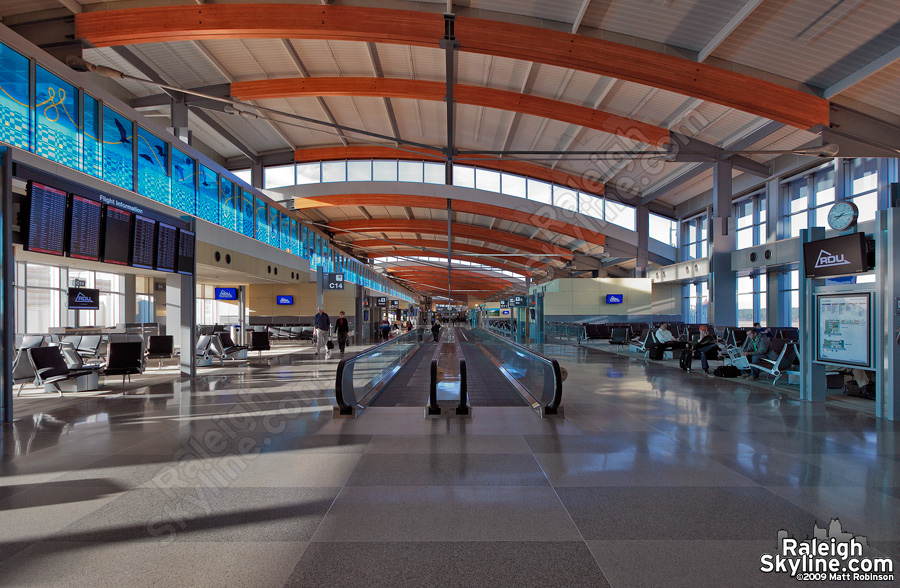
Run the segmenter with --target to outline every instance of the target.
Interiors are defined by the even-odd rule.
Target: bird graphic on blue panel
[[[120,135],[119,143],[126,144],[130,144],[130,139],[126,130],[118,119],[113,119],[113,120]]]

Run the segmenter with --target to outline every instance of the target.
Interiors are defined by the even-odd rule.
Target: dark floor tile
[[[347,484],[351,486],[424,486],[428,485],[445,486],[536,486],[548,485],[548,481],[532,455],[508,454],[363,454]]]
[[[580,542],[467,542],[377,543],[310,544],[285,586],[292,588],[339,586],[346,588],[404,588],[482,586],[526,588],[568,587],[602,588],[610,586],[585,544]]]
[[[139,489],[130,491],[112,502],[68,526],[52,537],[55,542],[111,542],[158,539],[172,539],[180,541],[308,541],[333,502],[338,488],[171,488],[167,489]]]
[[[567,487],[557,489],[558,494],[585,538],[591,540],[693,540],[708,539],[737,540],[774,539],[779,529],[812,529],[816,519],[813,515],[761,487],[629,487],[585,488]]]
[[[718,462],[763,486],[844,486],[863,485],[848,478],[822,469],[792,455],[787,455],[772,451],[758,453],[748,451],[725,455],[711,455],[710,457]]]

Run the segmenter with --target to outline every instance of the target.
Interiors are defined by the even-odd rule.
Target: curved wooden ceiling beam
[[[446,252],[447,244],[446,240],[402,239],[389,242],[373,239],[360,239],[353,241],[340,241],[341,244],[367,249],[386,247],[394,247],[398,245],[403,245],[411,247],[423,247],[432,251],[413,250],[415,255],[426,256],[437,256],[440,250]],[[487,256],[505,253],[495,249],[458,242],[458,238],[453,238],[453,250],[468,253],[483,254]],[[502,260],[522,266],[533,268],[546,268],[547,264],[532,258],[516,256],[502,257]],[[514,268],[510,268],[514,271],[522,271]],[[390,255],[390,250],[383,253]]]
[[[507,159],[498,159],[482,155],[472,155],[459,162],[464,165],[471,165],[521,175],[562,185],[572,189],[599,195],[605,194],[605,187],[598,175],[590,176],[578,176],[532,163]],[[410,151],[387,146],[365,145],[355,146],[299,149],[294,152],[295,163],[306,163],[322,161],[366,159],[392,159],[420,161],[444,162],[444,156],[440,152],[417,149],[415,153]]]
[[[461,84],[455,84],[453,90],[453,98],[458,103],[504,110],[556,120],[624,137],[655,146],[661,146],[670,143],[670,135],[667,129],[644,122],[570,103],[511,91]],[[438,101],[444,101],[447,85],[443,82],[406,79],[351,77],[316,77],[260,80],[231,83],[231,96],[242,101],[284,98],[334,96],[356,96]]]
[[[829,124],[829,102],[822,98],[767,81],[671,55],[600,39],[519,24],[459,16],[455,21],[455,34],[462,51],[529,61],[592,73],[658,88],[715,103],[804,129]],[[90,12],[75,14],[76,36],[98,47],[170,41],[249,38],[319,39],[390,43],[437,48],[444,35],[444,22],[442,14],[388,9],[335,6],[259,4],[217,4],[194,6],[174,6]]]
[[[446,259],[448,255],[445,253],[441,254],[410,249],[411,250],[396,250],[381,252],[367,252],[366,254],[369,259],[392,257],[400,257],[398,263],[409,262],[414,262],[417,260],[405,259],[401,258],[418,257],[434,257]],[[522,269],[516,266],[502,263],[493,259],[477,257],[466,256],[463,260],[503,270],[511,271],[526,277],[533,277],[532,271]],[[387,267],[394,267],[387,263],[378,264]],[[458,247],[454,246],[455,250],[461,251]],[[459,258],[453,257],[459,262]]]
[[[453,211],[497,218],[551,231],[597,245],[604,245],[606,241],[605,236],[601,233],[568,223],[536,214],[487,204],[460,200],[450,200],[450,205]],[[438,197],[386,194],[348,194],[338,195],[295,198],[293,205],[295,210],[304,210],[334,207],[385,206],[421,208],[436,210],[447,210],[448,199]]]
[[[454,222],[450,225],[454,236],[492,243],[532,253],[560,256],[564,259],[572,259],[574,253],[562,247],[509,232],[494,230],[483,227]],[[342,230],[361,232],[391,232],[447,235],[447,223],[444,221],[396,219],[362,219],[360,220],[336,221],[327,223],[329,229],[338,233]]]

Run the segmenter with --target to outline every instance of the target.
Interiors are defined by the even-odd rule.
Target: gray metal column
[[[785,291],[781,271],[770,271],[767,275],[766,305],[767,311],[766,326],[790,326],[790,301]],[[766,243],[773,243],[778,240],[779,223],[783,217],[782,213],[784,209],[783,200],[783,191],[777,179],[771,179],[766,184],[766,212],[765,216],[767,233],[764,237]]]
[[[639,278],[647,277],[647,268],[649,264],[649,209],[643,205],[639,205],[636,209],[637,252],[636,265],[634,271],[634,277]]]
[[[0,269],[0,326],[0,422],[11,422],[13,418],[13,394],[14,386],[12,371],[15,349],[15,319],[16,313],[13,281],[15,268],[14,252],[12,245],[12,170],[9,147],[0,147]]]
[[[136,322],[137,311],[136,290],[136,276],[131,274],[126,274],[124,277],[124,299],[123,310],[124,316],[122,322],[129,323]]]
[[[805,261],[802,247],[803,243],[824,239],[825,235],[825,228],[815,227],[801,230],[800,235],[801,251],[799,268],[800,274],[799,286],[800,320],[799,324],[800,338],[800,399],[807,401],[824,401],[826,396],[826,371],[824,365],[813,363],[815,355],[815,347],[816,313],[814,292],[816,287],[824,284],[824,280],[805,279]]]
[[[876,379],[876,416],[893,421],[900,420],[900,208],[895,207],[878,213],[876,235],[876,306],[875,337]]]
[[[719,326],[737,325],[736,292],[736,283],[735,274],[731,268],[731,253],[735,250],[736,240],[733,226],[731,222],[732,198],[732,166],[730,160],[719,159],[714,165],[714,177],[713,206],[709,224],[709,257],[710,263],[709,286],[709,322]]]
[[[166,320],[167,334],[173,336],[175,345],[180,347],[180,367],[182,374],[186,375],[193,379],[196,375],[196,370],[194,358],[194,349],[197,338],[196,313],[196,264],[190,275],[170,274],[166,276]],[[196,230],[192,223],[191,230]]]

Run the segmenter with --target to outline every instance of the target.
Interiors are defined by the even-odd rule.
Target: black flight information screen
[[[156,228],[156,221],[139,215],[135,215],[133,244],[132,249],[132,266],[145,269],[153,269],[154,263]]]
[[[183,229],[179,231],[178,246],[178,253],[177,272],[183,274],[192,274],[194,269],[195,243],[195,233]]]
[[[158,223],[157,240],[156,270],[170,272],[175,272],[176,266],[177,228],[162,222]]]
[[[30,182],[28,188],[30,197],[28,223],[27,250],[54,255],[63,255],[67,193],[35,182]]]
[[[71,221],[69,235],[69,256],[73,258],[98,261],[100,257],[100,237],[101,203],[74,194],[72,198]]]
[[[112,206],[106,206],[103,246],[103,261],[119,265],[128,265],[131,228],[132,213]]]

